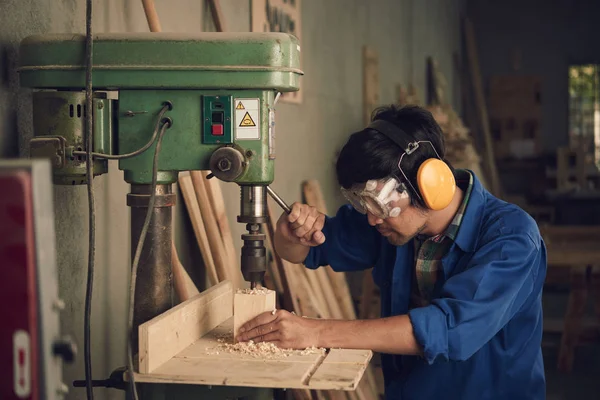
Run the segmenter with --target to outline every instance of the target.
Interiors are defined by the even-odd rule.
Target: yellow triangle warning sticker
[[[255,127],[256,125],[255,123],[248,112],[246,112],[244,116],[239,125],[239,127]]]
[[[238,103],[236,107],[236,109],[241,110],[245,109],[245,108],[241,101],[239,102]]]

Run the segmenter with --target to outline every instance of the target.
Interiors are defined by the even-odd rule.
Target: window
[[[600,101],[599,97],[600,83],[599,75],[600,71],[600,65],[596,64],[589,64],[585,65],[573,65],[569,67],[569,136],[570,148],[575,149],[582,148],[587,158],[591,158],[596,166],[600,166]]]

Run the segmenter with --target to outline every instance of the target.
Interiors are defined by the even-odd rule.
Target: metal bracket
[[[66,163],[66,138],[59,136],[46,136],[42,137],[35,137],[30,140],[30,158],[40,158],[49,159],[53,168],[63,168]]]
[[[406,154],[409,155],[411,154],[419,148],[419,143],[417,142],[411,142],[407,144],[409,145],[405,151]]]

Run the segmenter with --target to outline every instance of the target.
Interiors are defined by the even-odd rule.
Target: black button
[[[212,122],[215,123],[223,123],[224,121],[224,113],[222,112],[212,112]]]

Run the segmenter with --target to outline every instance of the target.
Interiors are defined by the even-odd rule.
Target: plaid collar
[[[455,240],[463,218],[472,190],[474,182],[473,175],[468,170],[456,169],[456,178],[457,186],[463,190],[464,194],[463,200],[450,224],[444,232],[430,238],[434,242],[440,242],[447,238],[454,241]],[[420,241],[427,240],[423,237],[419,237]]]

